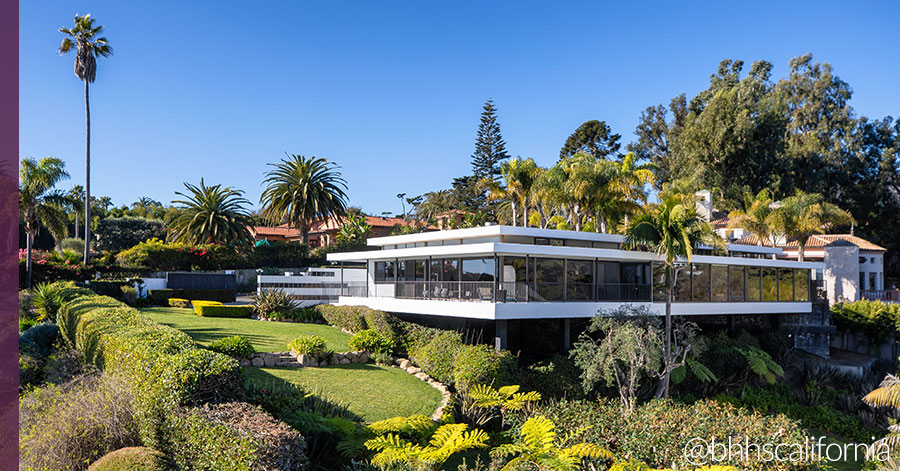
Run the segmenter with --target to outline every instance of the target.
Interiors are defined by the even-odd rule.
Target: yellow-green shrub
[[[195,305],[194,312],[201,317],[237,318],[251,318],[253,311],[252,306],[246,305],[238,305],[234,306],[230,305],[220,305],[203,304],[199,305]]]
[[[204,306],[221,306],[224,304],[218,301],[198,300],[190,301],[196,315],[197,314],[200,315],[199,311],[199,307]]]
[[[190,301],[186,299],[178,298],[168,298],[168,304],[170,307],[183,308],[190,308]]]

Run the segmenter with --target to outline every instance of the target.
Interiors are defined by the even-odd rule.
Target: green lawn
[[[215,318],[206,318],[195,315],[191,309],[164,307],[153,307],[140,310],[156,321],[183,331],[201,345],[206,345],[220,338],[236,335],[240,335],[251,341],[257,351],[264,352],[278,352],[287,350],[287,344],[296,338],[313,333],[325,339],[329,347],[338,353],[350,350],[347,344],[350,336],[328,325],[279,322],[268,322],[249,319]]]
[[[312,393],[343,404],[352,412],[367,421],[375,421],[393,417],[419,414],[430,416],[441,403],[441,393],[426,383],[399,369],[371,364],[348,364],[316,368],[285,369],[281,368],[263,368],[245,367],[244,372],[248,377],[274,381],[280,379],[300,386]]]

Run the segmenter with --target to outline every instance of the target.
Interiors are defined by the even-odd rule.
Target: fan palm
[[[703,245],[721,248],[726,244],[715,232],[711,224],[698,214],[694,200],[690,196],[663,192],[659,194],[661,199],[655,207],[636,216],[626,228],[626,245],[630,248],[644,248],[656,253],[665,265],[666,302],[665,323],[666,337],[665,341],[666,369],[664,373],[662,387],[663,395],[668,396],[670,369],[672,327],[671,306],[674,289],[674,271],[677,263],[689,263],[696,247]]]
[[[500,471],[518,469],[525,464],[532,464],[536,469],[559,471],[572,471],[580,469],[583,457],[613,459],[614,455],[609,450],[593,444],[581,443],[565,448],[561,448],[556,445],[556,436],[555,425],[549,418],[538,416],[527,419],[521,428],[520,435],[514,443],[499,445],[491,451],[492,455],[500,458],[515,455]]]
[[[855,222],[850,214],[837,206],[833,204],[825,202],[823,196],[817,193],[807,193],[798,190],[796,194],[783,200],[781,206],[774,210],[770,217],[771,225],[788,239],[792,239],[798,241],[798,261],[803,261],[805,246],[811,236],[817,234],[822,234],[834,226],[849,225]]]
[[[79,229],[80,213],[84,211],[85,201],[85,195],[84,188],[80,185],[74,185],[67,193],[67,205],[74,215],[74,237],[79,239]]]
[[[94,26],[94,20],[90,14],[82,16],[76,14],[74,20],[74,28],[62,28],[58,30],[66,36],[59,47],[59,53],[63,54],[76,50],[74,69],[74,73],[84,84],[85,111],[86,121],[86,150],[85,167],[86,171],[85,190],[85,237],[84,262],[88,263],[90,255],[90,225],[91,221],[90,208],[90,148],[90,136],[91,132],[89,97],[89,84],[94,82],[96,77],[97,57],[108,57],[112,54],[112,50],[107,39],[101,35],[104,26]]]
[[[251,204],[243,195],[243,191],[219,185],[206,186],[202,178],[199,186],[184,182],[187,193],[176,192],[176,195],[183,196],[183,200],[174,200],[172,204],[180,204],[168,224],[171,240],[191,244],[200,244],[209,243],[225,245],[244,246],[249,245],[253,239],[247,227],[249,223],[249,212],[245,206]]]
[[[22,159],[20,171],[19,196],[19,211],[26,235],[26,287],[30,288],[32,283],[32,251],[34,238],[42,226],[47,228],[58,241],[67,236],[67,220],[65,212],[66,199],[63,193],[52,191],[58,182],[69,177],[62,160],[54,157],[47,157],[38,161],[30,158]]]
[[[268,172],[264,181],[266,187],[261,196],[260,202],[263,206],[262,215],[273,225],[287,223],[300,230],[302,244],[308,244],[309,224],[312,220],[331,217],[340,217],[345,215],[347,206],[346,183],[335,165],[322,158],[291,155],[277,164],[268,164],[275,168]]]

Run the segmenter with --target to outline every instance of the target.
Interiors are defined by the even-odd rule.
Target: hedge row
[[[254,312],[251,305],[200,305],[195,307],[195,311],[199,316],[204,317],[233,318],[250,318]]]
[[[194,290],[182,289],[152,289],[148,294],[151,304],[159,306],[164,306],[168,305],[168,299],[173,298],[177,298],[191,300],[204,300],[224,302],[234,302],[236,298],[236,294],[235,290],[218,290],[210,289],[206,290],[198,289]]]
[[[497,386],[514,383],[518,374],[517,359],[508,351],[497,352],[487,345],[466,345],[458,332],[443,330],[403,321],[382,311],[362,306],[338,306],[322,304],[315,308],[329,324],[354,334],[370,328],[390,341],[396,353],[406,353],[425,373],[441,382],[455,385],[457,389],[463,390],[474,384],[493,384]]]
[[[834,325],[842,330],[864,333],[875,343],[880,343],[891,338],[900,338],[900,304],[889,304],[882,301],[858,300],[860,301],[838,303],[831,306],[831,319]]]

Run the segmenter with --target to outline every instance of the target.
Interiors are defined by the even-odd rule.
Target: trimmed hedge
[[[200,348],[183,332],[157,323],[137,311],[109,297],[94,295],[79,297],[64,305],[59,311],[58,321],[63,339],[84,355],[85,361],[125,379],[134,392],[138,409],[137,416],[143,442],[152,446],[158,443],[160,430],[169,411],[181,404],[191,404],[236,397],[240,390],[240,368],[236,359]]]
[[[372,310],[364,306],[338,306],[324,304],[315,306],[315,308],[322,316],[328,324],[353,334],[366,329],[367,325],[364,312]]]
[[[133,284],[123,280],[90,280],[85,283],[90,290],[99,295],[108,296],[121,300],[122,300],[122,287],[133,286]]]
[[[166,471],[169,467],[165,456],[158,451],[144,447],[127,447],[116,450],[105,455],[88,467],[88,471]]]
[[[199,307],[204,306],[222,306],[223,303],[216,301],[195,300],[190,302],[192,306],[195,314],[199,315]]]
[[[168,298],[168,304],[170,307],[183,308],[190,308],[191,304],[190,300],[178,298]]]
[[[160,306],[164,306],[168,305],[168,299],[173,298],[187,299],[192,301],[195,300],[206,300],[223,302],[234,302],[236,298],[236,294],[235,290],[202,290],[172,289],[154,289],[149,291],[148,296],[152,305]]]
[[[249,318],[253,315],[252,306],[246,305],[240,305],[236,306],[228,305],[195,305],[194,309],[197,315],[204,317],[233,318]]]

